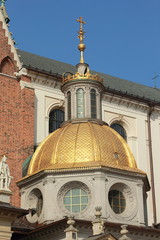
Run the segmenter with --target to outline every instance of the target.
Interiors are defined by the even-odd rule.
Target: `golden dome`
[[[116,168],[124,170],[129,170],[135,172],[143,172],[138,170],[133,156],[127,144],[123,138],[115,131],[111,128],[105,125],[100,125],[95,123],[87,122],[82,123],[69,123],[58,129],[54,132],[49,135],[39,146],[33,156],[30,163],[28,171],[29,175],[33,174],[42,170],[50,170],[67,169],[82,168],[107,167]]]

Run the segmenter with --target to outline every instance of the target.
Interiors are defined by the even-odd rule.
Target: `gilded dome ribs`
[[[76,156],[77,158],[76,154],[77,140],[79,129],[80,125],[79,123],[77,129],[76,133],[75,146],[74,152],[74,156],[73,167],[76,161]]]
[[[87,168],[100,167],[102,166],[112,168],[117,168],[122,170],[126,170],[142,173],[137,167],[133,156],[126,142],[120,137],[118,133],[106,125],[102,125],[90,122],[83,122],[79,123],[69,123],[65,125],[49,135],[40,145],[37,149],[35,153],[32,158],[28,172],[28,176],[38,172],[46,169],[50,170],[67,169]]]
[[[66,130],[68,129],[65,127],[61,130],[61,131],[57,141],[55,141],[56,145],[55,143],[55,152],[53,151],[51,159],[51,164],[55,164],[58,163],[57,155],[58,153],[58,146],[60,142],[61,138],[61,136],[62,138],[65,131]]]
[[[92,124],[90,122],[89,125],[91,133],[93,145],[94,152],[93,150],[93,157],[94,155],[93,161],[100,161],[101,157],[101,153],[99,147],[99,140],[97,136],[96,137],[96,132]]]

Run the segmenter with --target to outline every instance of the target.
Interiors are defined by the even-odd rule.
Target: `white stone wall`
[[[125,129],[127,133],[127,141],[134,155],[138,168],[146,172],[150,183],[151,183],[150,173],[150,169],[148,139],[148,130],[147,113],[147,109],[142,106],[144,105],[138,107],[134,104],[129,106],[123,103],[119,103],[119,101],[113,101],[111,102],[107,100],[103,100],[102,105],[102,112],[103,120],[106,121],[109,125],[114,122],[119,122]],[[160,206],[158,202],[160,198],[159,183],[160,161],[160,119],[160,113],[153,112],[151,118],[152,145],[153,156],[154,172],[156,198],[157,218],[157,222],[160,222]],[[152,197],[151,190],[148,194],[148,202],[147,200],[148,208],[148,213],[149,225],[152,225],[153,221],[153,216]]]
[[[40,177],[34,178],[34,182],[27,179],[25,185],[22,186],[21,205],[24,208],[37,208],[38,199],[37,190],[41,192],[43,197],[43,207],[40,215],[34,214],[27,217],[29,221],[33,223],[37,221],[40,223],[44,222],[48,224],[53,221],[57,221],[71,214],[64,205],[64,196],[69,190],[79,188],[86,192],[88,196],[88,205],[80,212],[73,212],[72,214],[77,219],[83,219],[91,221],[95,218],[95,212],[94,210],[96,206],[102,206],[102,216],[105,221],[113,222],[123,224],[128,224],[128,222],[132,225],[145,226],[145,218],[144,220],[145,210],[143,204],[144,200],[142,175],[136,174],[128,172],[123,172],[119,170],[104,169],[104,170],[94,169],[96,170],[89,170],[70,172],[64,172],[45,174]],[[117,215],[111,208],[108,198],[110,190],[117,190],[121,192],[125,198],[126,204],[124,211]]]
[[[48,136],[49,132],[49,114],[52,109],[54,109],[64,107],[64,96],[60,89],[51,88],[42,86],[38,84],[33,84],[35,91],[35,132],[34,136],[35,136],[34,142],[36,146],[38,145]]]

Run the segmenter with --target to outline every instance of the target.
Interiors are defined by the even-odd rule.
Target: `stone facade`
[[[145,193],[148,187],[143,176],[136,174],[130,172],[116,171],[110,169],[106,170],[107,169],[102,170],[94,169],[96,170],[75,171],[75,173],[69,172],[58,171],[58,173],[42,174],[25,179],[19,182],[18,184],[21,189],[21,206],[27,209],[32,208],[36,209],[40,194],[36,192],[39,191],[43,197],[43,206],[41,214],[28,215],[28,220],[33,223],[38,221],[40,223],[49,223],[53,221],[57,221],[70,214],[70,212],[64,207],[64,194],[72,188],[80,188],[84,190],[89,197],[87,207],[79,213],[74,213],[75,218],[80,219],[85,219],[91,222],[94,217],[94,213],[93,209],[97,206],[101,206],[103,219],[106,221],[124,224],[130,223],[132,225],[144,226],[147,224],[146,213],[147,212],[146,205]],[[120,214],[115,214],[110,206],[108,198],[109,190],[120,190],[124,194],[126,201],[126,208],[124,212]]]

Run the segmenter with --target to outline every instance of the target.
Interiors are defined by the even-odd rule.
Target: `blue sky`
[[[78,0],[7,0],[6,7],[11,20],[10,25],[10,29],[16,42],[18,43],[17,48],[43,56],[75,65],[79,62],[79,53],[77,49],[78,42],[77,33],[79,25],[75,20],[81,16],[88,23],[83,27],[86,32],[85,37],[86,50],[85,53],[85,61],[89,64],[91,69],[146,85],[154,87],[153,75],[155,71],[158,76],[157,81],[157,87],[160,87],[160,0]]]

